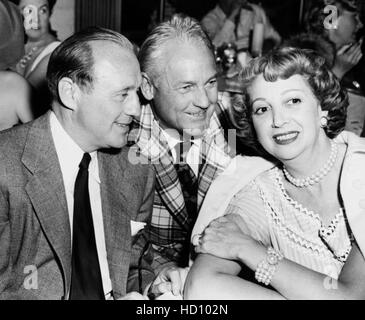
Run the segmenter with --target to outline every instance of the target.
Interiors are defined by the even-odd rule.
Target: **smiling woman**
[[[248,169],[237,166],[232,175],[242,177],[233,184],[223,178],[213,183],[206,198],[222,202],[219,193],[225,192],[229,205],[204,204],[196,225],[208,225],[199,237],[193,237],[196,250],[199,254],[187,278],[185,297],[195,299],[340,299],[365,297],[365,261],[361,252],[365,251],[365,239],[362,231],[365,227],[365,213],[357,207],[365,198],[357,191],[353,182],[357,176],[365,177],[365,170],[362,164],[365,158],[365,141],[348,132],[341,132],[345,124],[347,97],[339,85],[337,78],[328,70],[323,59],[311,52],[292,48],[285,48],[274,51],[263,57],[253,60],[243,72],[242,77],[245,84],[246,103],[235,107],[234,113],[236,126],[239,130],[245,125],[251,128],[252,136],[263,150],[278,162],[277,166],[260,174],[250,182],[244,181]],[[243,265],[255,272],[255,280],[238,277]],[[206,217],[211,216],[209,208],[218,208],[225,216],[210,222]],[[329,283],[335,281],[337,290],[331,290]],[[272,288],[263,287],[270,284]]]
[[[302,51],[289,48],[284,48],[260,60],[251,67],[244,70],[241,76],[244,83],[243,88],[246,88],[245,101],[236,101],[233,105],[231,114],[234,125],[238,129],[237,136],[245,144],[253,145],[264,155],[268,155],[269,151],[265,150],[265,146],[257,140],[260,129],[258,123],[264,120],[273,121],[270,125],[277,126],[277,121],[283,121],[280,116],[286,117],[292,111],[298,117],[310,122],[314,126],[314,119],[310,119],[305,115],[300,115],[297,113],[307,113],[316,111],[320,118],[325,112],[328,123],[322,130],[330,139],[336,137],[343,129],[346,121],[347,95],[333,75],[326,67],[324,59],[309,51]],[[282,100],[281,106],[274,106],[268,102],[272,99]],[[252,90],[263,85],[261,92],[265,95],[260,96],[260,92]],[[277,90],[281,90],[282,96],[277,96]],[[310,104],[313,108],[303,108],[303,106]],[[267,110],[270,115],[275,118],[268,118]],[[260,86],[250,85],[255,83]],[[254,121],[257,125],[254,128]]]

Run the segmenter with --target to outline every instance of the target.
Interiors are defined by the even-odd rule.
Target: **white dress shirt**
[[[73,224],[74,189],[76,179],[79,169],[79,165],[83,157],[84,152],[73,140],[62,127],[55,114],[51,111],[50,120],[50,125],[53,139],[60,165],[63,178],[64,186],[66,193],[66,197],[72,236]],[[97,151],[90,153],[91,161],[89,165],[89,190],[90,202],[94,227],[96,244],[101,273],[104,293],[109,300],[112,289],[108,265],[105,238],[100,190],[99,167],[98,169]]]
[[[201,139],[194,139],[192,144],[186,156],[186,163],[190,166],[194,173],[196,177],[198,176],[200,156],[200,149],[202,141]],[[177,161],[177,156],[175,146],[182,141],[178,136],[173,135],[174,132],[176,132],[175,130],[171,131],[162,129],[162,131],[167,141],[167,142],[172,154],[174,163],[178,162]]]

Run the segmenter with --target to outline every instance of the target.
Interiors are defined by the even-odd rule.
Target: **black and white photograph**
[[[213,317],[233,320],[233,313],[243,308],[233,301],[310,300],[365,300],[365,66],[364,49],[365,0],[0,0],[0,305],[6,300],[123,300],[126,314],[136,319],[148,318]]]

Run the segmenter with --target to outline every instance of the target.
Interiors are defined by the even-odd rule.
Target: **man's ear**
[[[144,96],[147,100],[152,100],[154,97],[154,91],[155,89],[148,75],[144,72],[142,72],[142,79],[141,90]]]
[[[58,86],[58,91],[60,99],[63,105],[68,108],[74,111],[77,107],[77,103],[80,89],[79,89],[78,85],[73,82],[73,80],[67,77],[64,77],[59,81]]]

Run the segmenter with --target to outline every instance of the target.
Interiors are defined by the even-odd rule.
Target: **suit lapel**
[[[185,203],[183,195],[176,171],[173,165],[173,160],[169,150],[168,144],[158,124],[154,120],[153,112],[149,105],[143,106],[137,144],[141,152],[154,166],[156,174],[156,191],[167,209],[172,216],[180,226],[182,228],[188,231],[187,218],[187,212],[185,207]]]
[[[112,281],[113,291],[116,297],[121,296],[126,290],[131,250],[131,239],[130,218],[128,214],[128,194],[130,194],[130,188],[132,183],[125,174],[125,167],[124,158],[109,155],[99,151],[98,156],[101,185],[101,194],[103,218],[106,246],[108,263],[110,275]],[[108,169],[113,167],[113,170]]]
[[[32,174],[25,188],[35,210],[35,213],[41,225],[43,231],[52,248],[55,252],[61,264],[65,285],[65,295],[70,284],[71,266],[71,235],[67,204],[61,170],[52,138],[49,121],[49,113],[48,113],[35,121],[29,131],[22,159],[23,164]]]
[[[182,191],[181,186],[178,179],[177,173],[173,165],[172,160],[167,157],[163,157],[159,163],[154,164],[156,172],[156,189],[166,207],[170,213],[181,227],[187,231],[189,231],[188,216]]]

